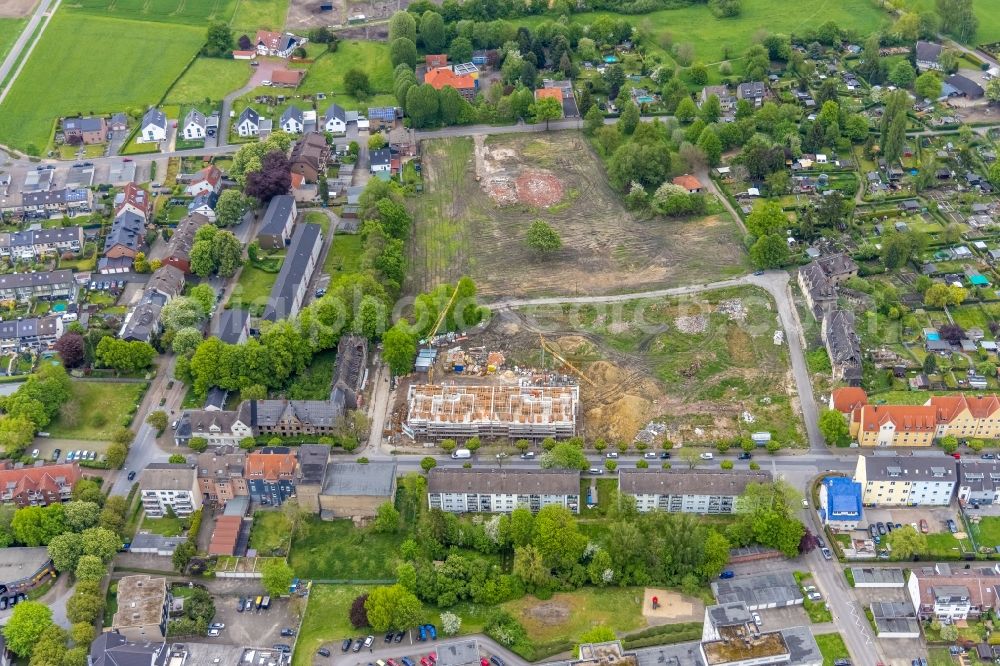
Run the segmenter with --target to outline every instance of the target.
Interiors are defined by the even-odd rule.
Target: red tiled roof
[[[970,411],[975,418],[985,418],[994,414],[1000,409],[1000,400],[996,395],[992,394],[987,396],[975,396],[966,398]]]
[[[126,204],[130,204],[146,214],[148,213],[148,206],[149,200],[146,191],[133,182],[129,182],[125,186],[122,193],[124,198],[122,202],[116,210],[116,216]]]
[[[249,57],[255,55],[257,51],[249,50],[233,50],[232,53],[233,57]]]
[[[278,48],[282,37],[282,33],[278,32],[259,30],[256,35],[256,44],[262,44],[268,49],[273,50]]]
[[[429,54],[425,56],[425,64],[427,68],[443,67],[447,65],[447,54]]]
[[[271,81],[276,84],[297,85],[300,83],[305,74],[305,70],[294,70],[276,69],[272,71],[271,77]]]
[[[948,396],[932,396],[928,403],[937,410],[937,415],[940,422],[947,423],[951,421],[968,408],[972,417],[978,419],[986,418],[996,413],[1000,408],[1000,399],[994,394],[983,396],[968,396],[960,394]]]
[[[680,186],[688,190],[699,189],[703,188],[703,186],[695,176],[689,174],[686,174],[673,178],[672,183]]]
[[[210,165],[199,171],[197,175],[192,182],[196,183],[204,181],[213,187],[216,187],[221,180],[222,175],[220,170],[214,165]]]
[[[465,75],[463,76],[456,75],[449,67],[440,67],[428,70],[425,74],[425,83],[429,84],[436,89],[439,90],[446,86],[450,86],[458,90],[473,88],[475,87],[475,80],[470,76]]]
[[[542,88],[535,91],[535,97],[537,101],[546,98],[553,98],[561,104],[563,100],[563,91],[558,88]]]
[[[831,399],[834,409],[846,414],[852,412],[856,407],[867,404],[867,395],[865,391],[858,387],[843,387],[834,390],[831,395]]]
[[[291,174],[291,188],[296,189],[301,188],[305,181],[305,177],[301,174],[293,172]]]
[[[242,523],[242,518],[238,516],[222,516],[216,522],[209,547],[209,555],[234,555]]]
[[[936,430],[936,421],[937,409],[932,406],[878,405],[874,406],[870,405],[864,408],[861,425],[863,430],[869,432],[876,432],[886,423],[893,423],[897,431],[910,432],[932,432]]]
[[[11,493],[15,496],[27,491],[50,492],[58,492],[61,487],[68,486],[72,487],[81,477],[79,466],[73,463],[42,466],[0,470],[0,493]]]
[[[294,474],[297,459],[293,453],[272,453],[254,452],[247,456],[245,476],[249,478],[259,477],[269,480],[277,480],[282,477],[286,478]]]

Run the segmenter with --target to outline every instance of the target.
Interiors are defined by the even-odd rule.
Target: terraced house
[[[77,226],[63,228],[47,229],[31,229],[10,233],[0,233],[0,257],[10,257],[16,260],[33,260],[47,255],[66,252],[79,252],[83,246],[84,240],[83,227]]]
[[[13,504],[18,507],[35,506],[44,506],[72,499],[72,488],[81,477],[79,466],[73,463],[66,464],[30,467],[9,467],[0,471],[0,501]]]

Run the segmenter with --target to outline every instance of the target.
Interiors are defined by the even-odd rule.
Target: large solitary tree
[[[267,203],[275,196],[288,193],[291,183],[291,164],[283,151],[273,151],[268,153],[263,157],[260,170],[249,173],[246,178],[245,193],[249,196],[256,198],[263,204]]]

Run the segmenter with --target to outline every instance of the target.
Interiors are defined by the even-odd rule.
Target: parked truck
[[[452,459],[467,459],[471,458],[472,452],[468,449],[464,448],[460,448],[455,450],[452,454]]]

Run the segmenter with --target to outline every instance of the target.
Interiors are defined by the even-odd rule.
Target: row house
[[[20,508],[28,506],[44,506],[72,499],[72,489],[81,478],[80,468],[76,463],[49,465],[37,464],[31,467],[14,467],[9,465],[0,471],[0,501],[7,504],[13,504]]]
[[[86,188],[63,188],[55,190],[23,193],[19,210],[26,216],[45,219],[57,216],[73,216],[88,214],[93,211],[93,192]]]
[[[0,233],[0,257],[7,257],[17,260],[36,260],[45,256],[67,252],[79,253],[84,243],[84,236],[83,227],[77,226],[51,229],[30,229],[23,231],[8,233]]]
[[[998,609],[998,590],[1000,586],[1000,564],[990,567],[960,568],[941,563],[911,570],[906,583],[907,594],[920,620],[935,620],[951,623],[979,617],[985,613]]]
[[[454,513],[510,513],[521,506],[536,512],[545,506],[558,505],[578,514],[580,498],[580,476],[578,471],[552,470],[503,469],[499,471],[483,469],[437,467],[428,472],[428,508]]]
[[[960,438],[971,438],[994,439],[1000,437],[1000,400],[996,395],[972,396],[964,394],[957,395],[933,396],[926,403],[937,410],[937,434],[938,438],[950,435]]]
[[[262,316],[263,320],[274,321],[293,318],[297,315],[304,301],[311,278],[316,268],[323,245],[323,235],[320,225],[307,223],[294,226],[286,257],[279,271]]]
[[[271,435],[283,437],[307,435],[314,436],[332,435],[336,429],[337,423],[343,412],[342,407],[332,400],[257,400],[249,401],[247,416],[256,435]],[[241,413],[245,405],[241,405]]]
[[[989,505],[1000,504],[1000,462],[992,460],[961,460],[958,466],[957,496],[961,504]]]
[[[955,490],[957,480],[956,461],[949,457],[860,455],[857,461],[854,479],[861,486],[862,498],[864,506],[948,506]]]
[[[173,265],[165,264],[153,272],[142,293],[139,303],[128,312],[118,337],[126,340],[150,342],[161,332],[160,315],[163,306],[168,302],[182,293],[185,286],[185,276],[183,271]]]
[[[5,353],[29,351],[39,352],[48,349],[62,336],[64,329],[62,317],[57,314],[44,317],[36,317],[4,321],[0,321],[0,353]]]
[[[294,496],[297,464],[296,455],[287,447],[266,447],[248,454],[246,461],[245,474],[248,492],[252,501],[267,505],[279,506],[287,499]]]
[[[182,219],[168,242],[166,255],[162,258],[162,264],[173,266],[186,274],[190,272],[190,253],[193,248],[197,231],[203,226],[210,223],[209,218],[198,213],[190,213]]]
[[[20,302],[26,302],[33,299],[46,300],[72,299],[76,292],[76,284],[71,270],[63,269],[53,271],[30,273],[16,273],[0,275],[0,300],[12,300]]]
[[[220,504],[239,496],[249,496],[249,491],[245,471],[247,454],[240,449],[225,445],[214,451],[206,451],[197,456],[197,478],[199,489],[203,498]]]
[[[695,470],[673,469],[664,470],[623,468],[619,472],[619,494],[635,497],[637,511],[641,512],[656,511],[707,514],[730,514],[736,511],[737,501],[750,483],[772,483],[771,474],[763,471],[721,470]]]
[[[186,410],[179,419],[174,436],[176,446],[188,446],[192,438],[204,438],[210,447],[238,446],[243,439],[254,436],[250,414],[253,401],[244,401],[237,411],[217,410]]]
[[[141,473],[139,477],[140,495],[147,517],[158,518],[167,514],[168,508],[181,517],[189,515],[202,506],[202,496],[198,482],[196,466],[188,463],[151,463]]]

